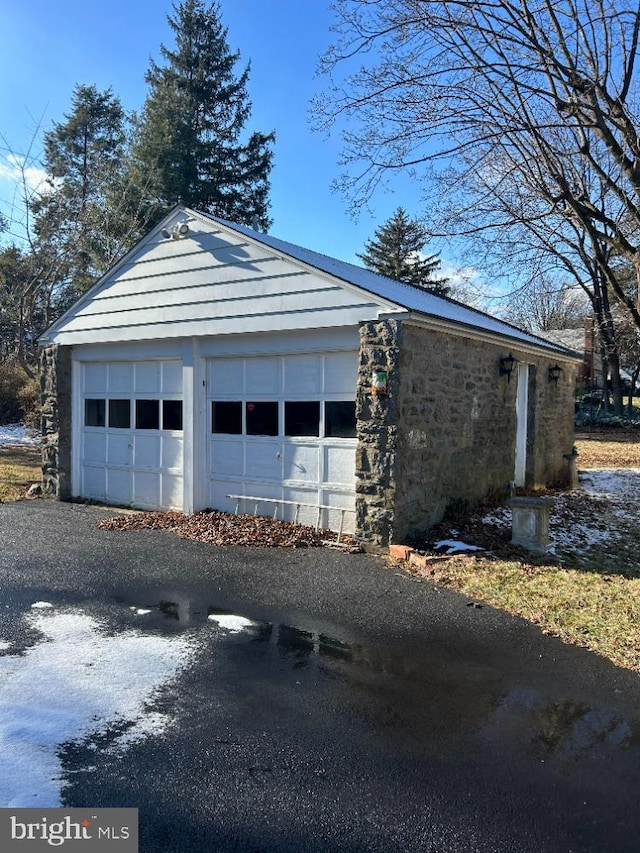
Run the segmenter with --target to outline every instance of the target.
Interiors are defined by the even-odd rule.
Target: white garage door
[[[80,370],[81,389],[75,434],[80,456],[78,494],[83,497],[112,503],[150,509],[181,509],[183,504],[183,456],[182,369],[180,361],[122,362],[82,363]]]
[[[278,506],[278,518],[294,519],[296,503],[355,509],[355,394],[357,375],[357,352],[251,357],[212,358],[207,364],[209,497],[212,508],[234,511],[237,502],[226,496],[232,494],[269,498],[293,502]],[[324,511],[321,517],[322,524],[337,530],[341,513]],[[300,507],[299,521],[316,524],[317,510]],[[353,531],[355,519],[352,511],[345,514],[345,530]],[[270,514],[276,505],[265,503],[259,510],[260,514]],[[252,502],[243,502],[243,511],[255,511]]]

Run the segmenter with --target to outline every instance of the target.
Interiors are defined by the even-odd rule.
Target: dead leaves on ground
[[[337,535],[328,529],[320,529],[296,523],[277,520],[267,517],[229,514],[217,511],[205,511],[191,515],[185,515],[179,512],[140,512],[123,514],[99,523],[98,528],[109,530],[125,530],[160,529],[172,531],[180,537],[219,546],[239,545],[266,548],[296,548],[319,547],[327,544],[337,545]],[[352,537],[343,537],[340,546],[350,552],[363,550]]]

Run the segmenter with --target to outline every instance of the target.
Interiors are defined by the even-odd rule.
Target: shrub
[[[40,384],[38,379],[27,378],[24,385],[20,389],[18,393],[18,399],[20,410],[22,414],[20,420],[27,426],[36,429],[40,429],[41,404],[40,401]]]
[[[30,426],[39,427],[40,398],[39,393],[39,384],[37,380],[29,378],[18,365],[10,363],[0,364],[0,424],[23,422]]]
[[[640,429],[640,413],[626,414],[621,416],[603,412],[598,410],[594,407],[585,406],[581,406],[576,409],[574,424],[577,428],[592,427],[616,429],[618,428],[633,429]]]

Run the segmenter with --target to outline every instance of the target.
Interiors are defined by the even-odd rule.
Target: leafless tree
[[[640,281],[640,116],[636,76],[640,15],[640,4],[627,0],[335,0],[337,39],[320,64],[330,78],[328,93],[314,104],[321,127],[341,127],[345,143],[344,161],[351,169],[343,184],[356,207],[369,197],[379,182],[400,169],[412,171],[418,179],[428,179],[438,165],[445,168],[445,183],[456,208],[470,211],[467,233],[528,228],[552,246],[556,232],[577,239],[581,248],[568,262],[586,253],[605,292],[612,291],[640,328],[637,294]],[[636,292],[631,294],[621,289],[610,259],[625,258],[635,271]],[[519,194],[534,205],[527,211],[513,202]],[[591,287],[595,300],[602,295]]]
[[[14,197],[9,206],[11,216],[6,228],[7,245],[0,252],[0,329],[5,340],[0,357],[17,363],[29,378],[37,376],[39,351],[38,337],[79,295],[72,285],[70,272],[82,245],[82,227],[90,226],[100,242],[100,265],[95,272],[96,276],[103,273],[119,259],[139,238],[146,225],[143,213],[145,205],[145,188],[135,186],[128,180],[117,181],[114,174],[104,204],[92,206],[91,221],[80,222],[78,208],[81,201],[72,195],[56,194],[56,182],[46,176],[36,142],[41,130],[38,125],[24,155],[13,152],[6,139],[1,138],[13,172]],[[44,199],[55,205],[55,214],[45,228],[33,212]]]
[[[582,328],[586,317],[591,315],[590,306],[581,290],[575,286],[565,283],[559,285],[552,281],[543,278],[534,282],[528,287],[520,289],[511,294],[502,315],[510,322],[523,328],[535,331],[545,331]]]

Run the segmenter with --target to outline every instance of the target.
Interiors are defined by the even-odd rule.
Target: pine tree
[[[160,66],[152,60],[146,75],[149,91],[134,135],[133,168],[138,174],[136,183],[142,184],[141,176],[146,178],[146,194],[154,205],[157,218],[178,201],[192,207],[239,223],[250,224],[257,218],[265,228],[269,225],[268,212],[269,175],[272,164],[274,134],[251,133],[248,137],[243,131],[252,111],[247,92],[249,65],[238,75],[234,69],[241,55],[230,51],[217,4],[205,5],[204,0],[184,0],[173,8],[175,17],[167,16],[175,37],[175,49],[159,48],[165,64]]]
[[[74,90],[70,112],[45,135],[43,164],[48,176],[48,188],[31,204],[39,253],[55,254],[58,260],[55,265],[59,275],[66,278],[71,297],[85,290],[115,259],[119,251],[113,252],[109,245],[110,229],[107,220],[108,207],[106,199],[119,175],[126,148],[126,117],[120,102],[110,89],[100,93],[95,86],[78,85]]]
[[[358,256],[367,268],[383,275],[429,291],[444,297],[449,291],[446,279],[434,277],[442,264],[438,255],[423,256],[421,252],[427,242],[428,236],[425,229],[418,221],[410,219],[403,208],[399,207],[388,221],[375,230],[375,238],[366,242],[364,252]]]

